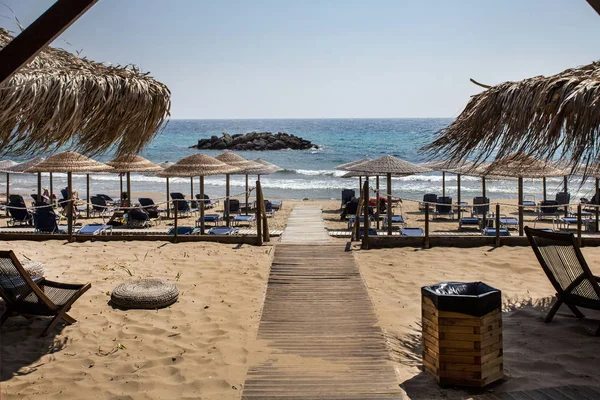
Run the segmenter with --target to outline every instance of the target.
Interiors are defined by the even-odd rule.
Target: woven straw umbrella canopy
[[[67,173],[67,180],[68,184],[67,189],[68,199],[71,203],[68,208],[68,228],[69,240],[72,240],[73,228],[73,208],[74,204],[72,201],[72,173],[110,172],[113,168],[107,165],[94,160],[76,152],[67,151],[55,154],[47,158],[43,161],[25,171],[26,173],[33,172],[60,172]]]
[[[439,132],[438,138],[424,148],[432,155],[440,155],[445,159],[459,160],[464,159],[484,160],[494,156],[498,161],[516,151],[545,160],[565,157],[572,168],[576,168],[578,164],[591,164],[600,158],[600,147],[589,144],[597,142],[600,123],[600,108],[598,102],[600,91],[600,61],[586,65],[570,69],[548,77],[538,76],[520,81],[508,82],[486,88],[482,93],[473,96],[462,113],[446,128]]]
[[[118,157],[106,163],[114,168],[114,172],[121,174],[126,173],[127,181],[127,206],[131,207],[131,183],[130,172],[157,172],[162,170],[163,168],[158,165],[151,162],[145,158],[138,155],[127,154]]]
[[[162,128],[170,110],[170,92],[168,88],[134,66],[113,66],[78,57],[62,49],[46,47],[31,61],[20,69],[1,87],[0,94],[0,147],[4,153],[25,154],[54,151],[65,145],[86,154],[98,154],[106,151],[116,144],[118,154],[135,154],[151,141]],[[14,38],[4,29],[0,28],[0,48],[4,47]]]
[[[348,168],[358,165],[371,160],[370,158],[363,158],[363,159],[346,163],[339,165],[334,168],[337,170],[348,170]]]
[[[235,174],[241,174],[245,175],[245,205],[246,215],[248,215],[249,203],[249,191],[248,174],[256,174],[255,170],[257,171],[264,170],[264,166],[263,164],[248,160],[230,151],[226,151],[215,158],[229,165],[235,166],[239,168],[239,171]],[[226,221],[228,227],[229,225],[229,207],[230,185],[230,176],[228,173],[226,176]]]
[[[259,158],[253,161],[260,164],[261,164],[274,170],[274,172],[283,171],[284,169],[278,166],[263,159]]]
[[[204,176],[227,174],[239,171],[239,168],[231,166],[222,162],[215,158],[202,154],[196,154],[185,157],[156,175],[162,177],[167,177],[167,185],[169,177],[188,177],[192,179],[196,176],[200,177],[200,200],[199,207],[200,213],[201,235],[204,231]],[[169,199],[167,193],[167,201]],[[169,191],[167,186],[167,192]]]
[[[431,169],[423,166],[405,161],[392,156],[387,155],[376,159],[345,168],[350,171],[355,171],[368,173],[372,175],[386,174],[387,180],[387,217],[390,222],[388,225],[388,235],[392,235],[392,226],[391,222],[392,218],[392,209],[391,202],[392,198],[391,191],[392,190],[391,179],[392,175],[399,176],[406,176],[419,173],[431,172]],[[366,216],[365,220],[369,219]]]

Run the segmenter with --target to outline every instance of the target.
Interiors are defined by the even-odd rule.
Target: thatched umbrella
[[[373,175],[386,174],[387,178],[387,206],[388,228],[388,235],[392,235],[392,209],[391,205],[392,197],[391,193],[392,189],[391,179],[392,175],[399,176],[406,176],[418,173],[431,172],[431,169],[396,158],[388,155],[369,161],[352,166],[346,168],[349,170],[367,173],[372,176]],[[366,225],[368,222],[364,221]]]
[[[362,159],[342,164],[335,167],[336,170],[350,171],[350,169],[348,168],[373,160],[370,158],[364,158]],[[367,175],[360,175],[358,176],[359,180],[359,191],[361,190],[362,186],[362,177]],[[379,177],[377,177],[377,187],[378,189],[378,185]]]
[[[176,163],[166,168],[161,172],[157,174],[157,176],[169,178],[170,177],[188,177],[192,178],[196,176],[200,176],[200,200],[199,204],[200,214],[200,222],[201,234],[204,234],[204,176],[227,174],[238,171],[238,168],[230,166],[212,157],[202,154],[196,154],[186,157],[180,160]]]
[[[151,141],[160,130],[169,114],[171,102],[169,88],[133,66],[112,66],[78,57],[64,50],[46,47],[30,62],[21,68],[0,88],[0,147],[4,153],[21,154],[37,153],[56,150],[66,145],[87,154],[98,154],[108,150],[117,143],[117,154],[135,154]],[[6,30],[0,28],[0,48],[4,47],[13,39]]]
[[[72,182],[72,173],[108,172],[112,171],[112,167],[94,160],[78,153],[74,152],[61,152],[49,157],[42,162],[24,171],[28,173],[41,172],[58,172],[67,173],[67,192],[69,204],[67,209],[68,223],[68,230],[69,240],[72,240],[73,228],[73,219]]]
[[[9,193],[8,189],[9,185],[9,173],[17,173],[21,174],[25,173],[25,171],[31,167],[36,165],[45,160],[45,157],[36,157],[26,161],[6,168],[5,170],[7,174],[7,200],[8,202]],[[42,193],[42,188],[41,190],[42,182],[41,173],[37,173],[37,192],[38,198]]]
[[[10,188],[10,173],[11,172],[6,169],[18,164],[14,161],[10,160],[4,160],[0,161],[0,172],[5,172],[6,174],[6,200],[7,204],[9,202]],[[8,217],[8,208],[6,208],[6,214]]]
[[[483,92],[472,97],[465,109],[451,125],[441,131],[436,139],[424,148],[431,154],[441,154],[444,159],[460,160],[470,158],[476,160],[488,159],[494,155],[495,159],[501,159],[515,152],[527,154],[546,161],[560,156],[566,158],[570,167],[574,168],[580,164],[588,165],[600,159],[600,146],[591,145],[597,142],[600,123],[600,107],[598,107],[598,98],[600,94],[600,62],[595,62],[588,65],[564,71],[549,77],[540,76],[516,82],[508,82],[488,88]]]
[[[528,155],[520,153],[515,153],[497,160],[492,163],[484,170],[486,174],[498,177],[514,177],[518,178],[519,225],[519,234],[523,236],[523,178],[541,178],[557,176],[564,176],[564,170],[558,169],[544,161]],[[567,192],[566,179],[565,180],[565,193]]]
[[[114,172],[122,174],[122,173],[126,173],[127,179],[127,207],[131,207],[131,183],[130,176],[131,172],[158,172],[164,169],[160,166],[151,162],[145,158],[138,155],[122,155],[106,163],[112,167]],[[89,195],[89,173],[88,175],[88,197]]]
[[[246,192],[245,196],[246,206],[246,211],[249,206],[248,202],[249,198],[248,189],[249,191],[248,178],[248,174],[254,174],[253,170],[260,170],[265,168],[262,164],[247,160],[240,156],[230,151],[226,151],[215,158],[220,161],[237,168],[236,174],[241,174],[245,175],[246,181]],[[226,176],[226,225],[230,226],[229,215],[229,207],[230,185],[230,172]]]
[[[257,180],[260,181],[260,175],[276,173],[275,172],[283,171],[284,169],[278,166],[263,159],[259,158],[253,161],[260,164],[261,164],[270,169],[270,172],[264,173],[258,173],[257,176]]]

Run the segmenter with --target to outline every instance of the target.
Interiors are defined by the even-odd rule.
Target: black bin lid
[[[438,310],[443,311],[455,312],[480,317],[500,307],[501,305],[501,292],[498,290],[482,282],[443,282],[436,284],[422,287],[421,292],[422,296],[429,298]]]

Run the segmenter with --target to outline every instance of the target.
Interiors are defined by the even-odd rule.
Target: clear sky
[[[584,0],[326,0],[170,0],[100,0],[53,44],[95,60],[122,64],[133,63],[168,85],[172,93],[172,118],[306,118],[455,117],[479,88],[469,82],[470,77],[488,84],[553,73],[600,59],[600,18]],[[3,0],[25,27],[52,4],[54,0]],[[18,29],[11,12],[0,4],[0,25],[14,31]]]

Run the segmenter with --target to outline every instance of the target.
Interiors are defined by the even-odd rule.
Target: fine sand
[[[271,246],[257,247],[209,243],[121,242],[91,242],[67,244],[61,241],[35,242],[0,242],[0,249],[12,249],[23,259],[27,257],[46,264],[46,277],[59,281],[92,282],[92,289],[76,302],[70,314],[80,322],[56,330],[45,338],[38,338],[47,321],[40,319],[11,318],[0,330],[0,393],[2,399],[61,398],[169,399],[174,398],[239,399],[249,365],[260,346],[255,341],[273,250]],[[435,248],[427,250],[408,248],[361,251],[354,246],[353,250],[389,345],[399,381],[410,399],[467,398],[471,392],[440,387],[420,369],[420,287],[442,281],[483,281],[501,290],[505,304],[504,322],[505,380],[491,386],[488,390],[509,391],[563,385],[598,385],[600,342],[591,333],[600,323],[600,313],[585,312],[588,318],[579,321],[562,308],[551,324],[543,324],[542,318],[554,292],[530,249],[526,247],[478,248]],[[179,301],[167,309],[118,311],[108,304],[110,291],[118,284],[133,277],[161,277],[176,283],[180,291]],[[339,201],[285,201],[284,209],[269,220],[271,229],[282,229],[295,204],[314,204],[323,206],[323,215],[330,229],[345,228],[346,222],[339,220]],[[417,202],[405,202],[402,206],[409,226],[423,226],[423,215],[416,212]],[[584,248],[584,253],[593,270],[599,275],[600,248]],[[433,229],[457,229],[455,221],[431,223]]]

